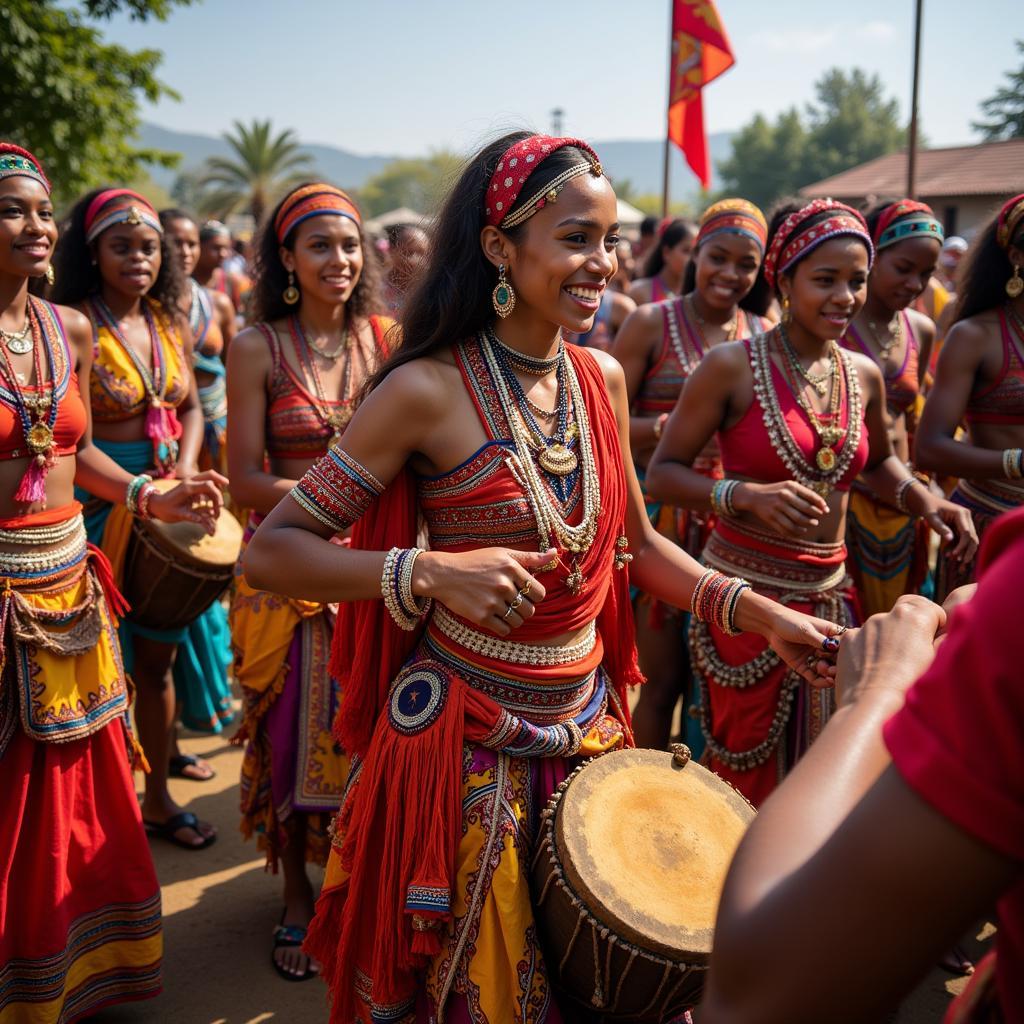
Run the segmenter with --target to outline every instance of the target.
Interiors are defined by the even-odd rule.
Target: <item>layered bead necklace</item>
[[[505,411],[515,451],[507,460],[511,471],[524,490],[537,524],[541,551],[551,547],[553,541],[572,554],[573,565],[565,583],[572,594],[580,594],[588,583],[580,568],[579,559],[590,547],[596,534],[600,509],[600,488],[589,422],[580,385],[574,367],[561,346],[552,367],[559,375],[559,402],[565,411],[558,414],[566,426],[559,440],[553,442],[565,449],[579,467],[583,509],[582,519],[578,525],[570,525],[541,476],[542,462],[548,444],[538,453],[536,441],[527,425],[530,412],[524,401],[525,396],[507,358],[508,350],[488,328],[479,335],[480,346],[496,389],[500,406]],[[571,429],[580,448],[578,457],[565,446]],[[516,352],[517,359],[538,369],[541,362]]]
[[[872,336],[880,351],[880,361],[883,366],[888,360],[893,350],[899,347],[903,339],[903,320],[899,312],[896,311],[886,327],[885,338],[881,337],[879,329],[875,322],[869,319],[866,322]]]
[[[839,349],[834,341],[830,346],[830,370],[827,375],[831,383],[829,422],[824,421],[803,394],[803,387],[795,377],[792,361],[803,370],[782,325],[774,331],[754,337],[750,345],[754,392],[762,408],[763,420],[771,442],[793,479],[825,497],[834,490],[849,468],[859,446],[862,428],[860,382],[849,354]],[[777,332],[780,339],[780,353],[788,369],[787,380],[795,400],[806,415],[820,441],[813,463],[809,462],[790,431],[778,398],[771,372],[770,341]],[[847,400],[847,423],[845,428],[838,423],[844,392]],[[837,452],[834,445],[843,440],[841,449]]]
[[[338,444],[353,414],[350,391],[352,375],[352,337],[347,323],[340,343],[336,350],[329,352],[313,346],[307,339],[298,315],[293,315],[289,320],[289,328],[300,362],[314,386],[316,400],[314,410],[323,423],[332,431],[331,446]],[[321,376],[314,357],[313,351],[332,362],[346,354],[339,404],[337,408],[328,400]]]

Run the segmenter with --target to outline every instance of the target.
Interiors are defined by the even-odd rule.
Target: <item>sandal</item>
[[[276,951],[281,948],[296,947],[301,947],[305,940],[307,931],[303,926],[278,924],[273,931],[273,942],[271,955],[272,965],[279,976],[286,980],[295,982],[304,981],[319,975],[319,970],[312,968],[312,958],[307,956],[308,964],[304,974],[297,974],[289,971],[279,963],[275,955]],[[282,911],[282,922],[284,916]]]
[[[159,823],[143,820],[144,827],[147,835],[165,840],[184,849],[191,850],[202,850],[213,844],[216,839],[216,833],[205,837],[199,829],[199,820],[193,812],[181,812],[172,816],[165,822]],[[199,844],[192,844],[177,836],[177,832],[183,828],[190,828],[204,840]]]
[[[202,763],[195,755],[180,754],[169,757],[169,776],[193,781],[207,781],[215,777],[216,773],[208,764]],[[191,772],[186,770],[190,768],[194,770]]]

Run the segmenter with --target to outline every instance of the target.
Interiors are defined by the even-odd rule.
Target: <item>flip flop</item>
[[[203,769],[198,758],[193,755],[181,754],[171,756],[169,760],[169,776],[185,779],[192,781],[208,781],[216,776],[216,771],[207,765],[205,770],[209,771],[209,775],[201,775],[187,774],[185,769],[189,767],[202,771]]]
[[[272,965],[279,976],[288,981],[296,982],[303,981],[319,975],[319,971],[308,965],[304,973],[300,975],[288,971],[279,963],[274,955],[279,948],[294,947],[301,947],[305,940],[307,932],[305,927],[294,925],[287,926],[280,924],[274,927],[271,957]],[[311,959],[307,957],[311,964]]]
[[[177,831],[186,827],[193,829],[198,835],[203,836],[199,829],[199,820],[193,812],[180,812],[163,823],[148,822],[144,818],[143,822],[147,835],[162,839],[187,850],[202,850],[213,844],[216,839],[216,833],[205,837],[201,844],[191,844],[176,835]]]

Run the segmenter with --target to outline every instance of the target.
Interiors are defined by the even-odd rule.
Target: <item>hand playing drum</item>
[[[149,510],[153,518],[166,522],[193,522],[201,526],[209,536],[213,536],[216,530],[216,524],[223,505],[222,490],[229,485],[228,479],[215,471],[208,470],[181,482],[171,489],[154,493],[149,502]]]

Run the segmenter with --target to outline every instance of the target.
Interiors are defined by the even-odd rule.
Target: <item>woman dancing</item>
[[[247,537],[314,463],[343,435],[358,395],[387,348],[385,336],[392,321],[374,315],[377,288],[372,251],[366,247],[358,209],[344,192],[322,182],[298,187],[282,200],[261,231],[254,296],[257,324],[237,336],[229,355],[229,452],[233,496],[253,511]],[[283,865],[285,909],[274,933],[274,967],[290,981],[312,977],[317,970],[299,948],[313,913],[314,895],[305,862],[326,863],[330,846],[327,825],[341,798],[345,764],[335,751],[330,728],[338,706],[337,684],[327,669],[335,614],[327,602],[296,600],[251,587],[239,572],[230,614],[236,676],[243,692],[245,717],[241,737],[247,740],[241,783],[242,831],[247,837],[256,834],[273,870]]]
[[[970,512],[980,536],[1000,514],[1024,504],[1024,266],[1024,193],[1009,199],[976,242],[959,277],[962,283],[953,327],[945,338],[937,367],[935,383],[928,396],[916,440],[916,461],[920,468],[960,477],[951,499]],[[974,562],[951,559],[948,554],[938,562],[937,595],[940,600],[961,584],[973,580]],[[968,434],[966,442],[954,438],[959,424],[966,421]]]
[[[204,481],[222,488],[227,480],[213,470],[199,473],[197,461],[203,437],[203,417],[186,351],[187,326],[180,312],[185,285],[156,213],[144,197],[128,189],[102,189],[85,196],[72,210],[68,229],[57,251],[55,299],[84,311],[92,325],[94,358],[89,384],[96,446],[132,475]],[[174,663],[182,692],[204,692],[210,686],[203,677],[219,672],[218,693],[226,690],[225,652],[230,645],[223,616],[215,605],[183,630],[158,630],[141,626],[128,616],[120,626],[126,668],[138,687],[136,717],[140,739],[150,764],[142,810],[148,833],[189,849],[201,849],[213,843],[216,831],[174,802],[167,787],[176,699],[170,671]],[[86,485],[80,492],[89,539],[103,548],[120,574],[131,530],[131,516]]]
[[[647,463],[689,374],[712,345],[753,336],[771,327],[764,317],[772,298],[761,272],[768,227],[761,210],[743,199],[726,199],[712,205],[702,216],[693,254],[684,278],[684,296],[644,306],[628,319],[611,352],[623,366],[631,411],[630,440],[638,476],[642,486]],[[638,746],[664,749],[668,743],[675,707],[683,697],[685,713],[693,696],[686,637],[685,613],[638,595],[636,625],[640,665],[648,680],[634,709],[634,731]],[[648,514],[655,528],[698,559],[711,528],[711,516],[688,511],[645,497]],[[714,480],[723,476],[716,448],[712,442],[694,466]],[[697,757],[704,745],[698,729],[690,730],[688,716],[682,720],[688,742]]]
[[[698,614],[710,615],[712,604],[732,627],[758,630],[794,666],[816,678],[829,671],[820,654],[835,627],[765,601],[732,578],[708,573],[650,527],[631,465],[624,379],[614,359],[561,341],[562,331],[586,332],[615,267],[616,199],[592,148],[578,140],[515,133],[494,142],[470,161],[440,214],[427,270],[403,315],[403,346],[379,373],[343,437],[264,521],[247,550],[243,568],[253,584],[313,601],[342,601],[333,662],[344,693],[338,736],[354,763],[334,833],[334,850],[306,948],[320,960],[334,996],[332,1022],[427,1019],[429,1013],[471,1021],[559,1021],[540,950],[525,876],[540,807],[567,773],[567,760],[632,744],[625,686],[639,680],[630,623],[627,563],[641,587],[676,605],[689,606],[699,580]],[[330,544],[330,538],[356,521],[352,550]],[[420,513],[430,536],[430,552],[415,547]]]
[[[0,843],[6,853],[0,861],[0,1020],[73,1022],[113,1003],[159,994],[162,950],[159,888],[143,832],[130,769],[138,751],[129,728],[129,690],[115,629],[124,607],[104,554],[87,543],[75,482],[139,515],[210,524],[220,504],[219,493],[211,482],[191,481],[166,494],[120,468],[91,442],[90,412],[79,391],[79,381],[89,381],[93,339],[88,321],[74,310],[29,295],[29,281],[49,273],[57,232],[48,179],[32,153],[0,142],[0,717]]]
[[[892,453],[885,410],[884,380],[874,360],[841,350],[837,343],[864,302],[874,249],[862,215],[833,200],[818,200],[801,209],[785,208],[774,216],[764,267],[784,309],[783,321],[776,329],[747,341],[713,347],[690,376],[648,467],[647,487],[654,497],[718,516],[702,557],[713,568],[743,573],[760,592],[844,626],[854,621],[853,593],[845,576],[845,519],[850,485],[859,473],[882,499],[923,518],[948,542],[957,532],[956,557],[972,556],[977,542],[966,511],[930,494]],[[691,658],[702,689],[702,724],[711,766],[758,806],[824,727],[832,707],[830,692],[806,687],[757,636],[730,637],[714,624],[691,622]],[[693,467],[716,433],[725,479],[713,481]]]
[[[684,275],[694,249],[697,227],[688,220],[677,219],[670,222],[660,231],[657,242],[648,254],[643,270],[643,276],[635,281],[628,294],[638,306],[673,298],[682,294]]]

